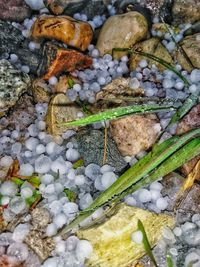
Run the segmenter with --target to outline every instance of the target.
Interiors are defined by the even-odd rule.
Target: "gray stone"
[[[27,91],[30,85],[30,79],[28,75],[19,71],[12,66],[9,61],[5,60],[0,60],[0,114],[4,114],[4,112],[8,110],[10,107],[14,106],[22,94]]]
[[[104,133],[99,130],[83,130],[79,132],[78,132],[76,136],[71,138],[71,141],[77,141],[78,145],[78,149],[81,155],[84,159],[85,165],[87,165],[91,163],[95,163],[99,165],[103,165],[104,145]],[[108,164],[114,167],[116,172],[122,172],[125,168],[127,164],[122,157],[119,152],[114,141],[108,136],[107,149],[107,157],[106,164]]]

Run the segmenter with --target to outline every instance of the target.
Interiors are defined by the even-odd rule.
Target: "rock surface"
[[[200,39],[198,38],[199,34],[199,33],[193,35],[185,37],[183,40],[180,44],[183,49],[189,58],[192,64],[195,68],[200,68],[200,60],[199,62],[200,54]],[[193,71],[191,67],[181,52],[177,52],[177,59],[179,63],[183,68],[189,72]]]
[[[87,266],[111,267],[124,266],[135,266],[137,260],[145,254],[143,243],[137,244],[131,240],[131,234],[136,231],[137,231],[138,219],[142,221],[150,243],[153,247],[158,241],[161,238],[164,227],[173,227],[174,223],[174,218],[171,216],[163,214],[158,215],[154,213],[134,207],[127,206],[123,203],[116,207],[116,213],[110,218],[105,221],[105,222],[85,230],[81,230],[77,233],[79,238],[86,239],[92,243],[93,247],[93,252],[87,263]]]
[[[85,165],[86,166],[91,163],[95,163],[102,166],[103,165],[104,147],[104,133],[98,130],[82,130],[75,135],[75,137],[72,137],[71,141],[76,141],[78,144],[78,150],[80,154],[84,159]],[[127,164],[122,157],[119,152],[114,141],[108,136],[107,147],[107,151],[106,149],[107,154],[106,159],[106,164],[108,164],[115,168],[115,170],[117,173],[121,172],[126,168]]]
[[[123,156],[133,156],[137,154],[141,151],[149,149],[155,142],[157,137],[160,132],[161,128],[156,116],[153,114],[146,115],[133,115],[122,118],[111,122],[110,132],[117,145],[119,150]]]
[[[0,8],[1,6],[0,13],[0,19],[3,20],[8,21],[21,22],[26,18],[30,17],[31,13],[31,10],[29,6],[27,6],[24,0],[0,0]]]
[[[39,64],[41,56],[41,50],[31,51],[28,47],[28,45],[29,41],[24,38],[20,30],[16,28],[11,24],[7,22],[1,21],[0,22],[0,33],[1,31],[0,38],[0,58],[3,58],[5,54],[12,54],[12,53],[17,55],[22,65],[28,65],[30,69],[30,72],[35,74]]]
[[[200,104],[198,104],[190,110],[190,112],[184,116],[182,120],[178,123],[177,127],[176,134],[182,134],[187,132],[193,129],[200,127]],[[194,158],[186,163],[181,167],[181,171],[182,171],[184,175],[188,175],[192,170],[195,166],[200,158],[200,155],[199,155]]]
[[[10,107],[14,106],[22,94],[27,91],[30,85],[30,79],[28,75],[19,71],[12,66],[7,60],[0,60],[0,114],[4,115],[5,110],[6,112]]]
[[[45,16],[40,16],[34,23],[32,27],[32,35],[31,35],[33,39],[39,40],[43,38],[50,39],[54,39],[62,42],[66,44],[67,45],[80,49],[80,50],[85,51],[89,45],[93,37],[93,32],[92,28],[89,23],[81,21],[78,21],[68,16],[51,16],[43,15]]]
[[[37,103],[49,103],[51,95],[51,92],[50,92],[48,87],[46,83],[45,84],[44,80],[40,79],[35,79],[32,84],[32,92],[34,100]]]
[[[165,47],[164,47],[160,41],[160,39],[158,38],[152,37],[154,38],[151,38],[142,42],[136,44],[133,48],[133,49],[151,54],[160,58],[161,58],[169,63],[173,63],[172,57]],[[152,60],[150,60],[139,55],[132,54],[130,58],[130,68],[131,70],[135,70],[137,68],[138,64],[142,59],[146,59],[149,64],[149,66],[156,65],[161,71],[165,69],[162,65]]]
[[[128,48],[132,46],[137,42],[145,38],[147,34],[148,30],[148,24],[144,16],[137,12],[130,12],[125,14],[112,16],[107,19],[102,28],[97,42],[97,47],[99,50],[101,55],[108,53],[112,53],[112,49],[117,47],[120,48]]]
[[[81,70],[89,67],[92,63],[92,58],[77,51],[76,50],[66,49],[56,45],[49,42],[44,45],[42,60],[38,69],[38,74],[39,76],[43,76],[43,79],[47,80],[53,76],[55,76],[60,73],[65,71],[66,72],[72,72],[76,70]]]
[[[199,20],[200,18],[200,1],[198,0],[175,0],[172,9],[172,15],[175,23],[188,23],[186,22],[194,23],[194,22]]]
[[[69,129],[69,127],[59,125],[59,124],[75,120],[77,117],[77,113],[81,111],[74,103],[70,101],[66,95],[62,94],[56,94],[51,100],[49,104],[46,116],[47,130],[49,133],[55,136],[60,135]],[[73,128],[76,129],[78,128]]]

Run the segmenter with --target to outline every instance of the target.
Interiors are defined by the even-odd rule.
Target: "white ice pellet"
[[[137,203],[134,197],[132,196],[127,196],[127,198],[126,196],[124,200],[127,205],[132,206],[136,206],[136,202]]]
[[[20,154],[22,148],[22,144],[18,142],[17,142],[13,144],[11,148],[12,153],[18,155]]]
[[[93,248],[90,242],[86,240],[81,240],[79,241],[78,242],[78,243],[76,247],[76,255],[78,259],[83,260],[86,258],[89,258],[93,250]]]
[[[56,234],[57,232],[57,228],[55,224],[53,223],[52,223],[48,225],[46,229],[46,234],[49,238],[50,237]]]
[[[37,128],[41,131],[45,130],[46,126],[46,123],[44,121],[40,120],[36,123]]]
[[[42,267],[58,267],[58,263],[59,265],[58,260],[56,257],[51,257],[53,258],[49,258],[43,263]]]
[[[28,74],[30,71],[30,70],[29,66],[25,65],[24,65],[21,67],[21,71]]]
[[[51,170],[56,173],[59,173],[61,175],[65,174],[67,171],[67,169],[65,161],[63,159],[59,159],[59,158],[55,160],[51,165]]]
[[[28,234],[30,230],[30,224],[26,223],[21,224],[21,223],[17,225],[14,230],[12,235],[12,239],[16,242],[22,242]]]
[[[183,232],[187,232],[188,231],[196,228],[196,225],[194,223],[190,222],[185,222],[182,226],[181,224],[181,228]]]
[[[142,232],[138,230],[138,231],[133,232],[131,235],[131,237],[132,241],[136,243],[137,244],[141,244],[143,240],[143,236]]]
[[[198,89],[197,90],[197,86],[194,84],[193,84],[189,86],[189,90],[191,94],[196,94]]]
[[[55,251],[57,254],[61,254],[61,255],[65,252],[66,246],[65,241],[62,240],[56,243]]]
[[[174,82],[170,79],[166,78],[164,79],[162,85],[163,83],[163,88],[166,89],[170,89],[174,86]]]
[[[100,166],[94,163],[90,163],[92,164],[87,165],[85,169],[85,175],[92,180],[95,180],[96,178],[101,176],[101,174],[100,170],[101,170]]]
[[[13,160],[11,156],[5,156],[1,158],[0,161],[0,166],[5,167],[10,167],[10,166],[13,162]]]
[[[192,217],[192,222],[194,223],[200,220],[200,214],[194,214]]]
[[[114,170],[115,169],[111,166],[107,164],[103,165],[100,169],[100,170],[102,174],[106,172],[113,172]]]
[[[51,79],[50,77],[48,81],[50,85],[54,85],[57,84],[58,80],[55,76],[52,76]]]
[[[104,188],[106,189],[114,183],[117,179],[116,175],[114,174],[116,173],[110,172],[107,172],[103,173],[103,174],[101,178],[101,181]]]
[[[190,78],[191,82],[196,83],[200,82],[200,70],[198,69],[193,69],[190,75]]]
[[[21,197],[15,197],[13,198],[12,198],[9,204],[9,207],[12,212],[16,214],[19,214],[25,211],[27,210],[25,209],[27,209],[25,200]]]
[[[176,227],[173,229],[173,233],[178,237],[182,235],[182,229],[180,227]]]
[[[26,187],[25,187],[21,189],[20,193],[22,198],[26,199],[27,198],[32,197],[33,193],[34,192],[30,189],[32,188]]]
[[[40,144],[36,146],[36,151],[35,149],[36,154],[39,154],[37,155],[45,153],[46,149],[44,145],[42,144]]]
[[[10,54],[10,60],[12,64],[13,62],[13,64],[17,62],[18,60],[18,56],[15,54]]]
[[[151,191],[150,189],[151,199],[151,200],[155,202],[156,200],[157,202],[157,198],[158,200],[161,196],[161,195],[160,191],[153,189]]]
[[[49,143],[46,145],[46,151],[48,155],[50,155],[56,153],[57,149],[58,149],[58,145],[54,142],[53,141]]]
[[[19,174],[23,176],[31,176],[33,174],[34,170],[33,166],[29,163],[25,163],[27,164],[21,164],[20,167]]]
[[[67,223],[67,219],[68,220],[66,215],[62,212],[62,213],[57,214],[54,219],[54,222],[58,229],[59,228],[60,228]]]
[[[156,204],[157,208],[161,210],[165,210],[167,208],[168,204],[168,197],[163,198],[161,197],[156,200]]]
[[[0,186],[0,194],[4,196],[13,196],[18,192],[18,188],[16,184],[11,181],[7,181],[3,182]]]
[[[199,253],[196,253],[196,251],[191,251],[193,252],[188,253],[186,257],[185,256],[185,261],[184,266],[187,267],[191,266],[194,267],[199,267],[200,265],[200,257]]]
[[[84,185],[85,181],[85,179],[84,175],[77,175],[75,178],[75,183],[77,186],[81,186]]]
[[[34,0],[25,0],[26,4],[31,7],[31,9],[35,10],[39,10],[43,8],[45,8],[45,6],[43,0],[36,0],[38,1]]]
[[[50,169],[51,165],[51,161],[49,157],[42,155],[38,157],[35,162],[35,172],[43,174],[41,173],[48,173]]]
[[[51,184],[54,180],[54,179],[53,175],[47,174],[43,174],[45,175],[41,176],[41,183],[45,184],[46,185]]]
[[[50,184],[46,186],[45,191],[46,194],[51,194],[55,193],[55,185],[54,184]]]
[[[174,244],[176,241],[175,237],[172,231],[169,227],[164,227],[162,233],[162,235],[166,241],[168,241],[172,244]]]
[[[178,90],[182,90],[184,87],[184,83],[181,81],[177,81],[179,82],[176,82],[174,87]]]
[[[151,183],[150,186],[150,190],[156,190],[161,191],[163,187],[162,184],[156,181],[156,182]]]
[[[87,193],[81,197],[79,203],[80,209],[82,209],[82,210],[88,207],[89,207],[89,206],[93,201],[93,199],[91,195],[89,194],[91,193]]]
[[[76,203],[72,202],[70,202],[66,203],[63,207],[63,211],[67,217],[74,217],[78,211],[78,205]]]
[[[78,151],[72,148],[71,148],[67,150],[66,155],[67,160],[72,161],[70,162],[74,162],[79,159],[80,155]]]
[[[79,239],[75,236],[70,236],[66,241],[66,246],[68,251],[71,251],[75,249],[77,244],[79,241]]]
[[[80,84],[76,84],[73,86],[73,90],[74,90],[78,92],[81,90],[81,85]]]
[[[25,141],[25,145],[27,149],[31,151],[35,151],[36,146],[39,144],[39,140],[37,138],[31,137]]]
[[[137,198],[140,202],[144,203],[152,201],[151,200],[151,195],[150,191],[149,191],[146,189],[141,189],[139,190],[138,191]]]
[[[132,78],[130,81],[129,85],[131,89],[138,89],[140,87],[140,83],[137,78]]]

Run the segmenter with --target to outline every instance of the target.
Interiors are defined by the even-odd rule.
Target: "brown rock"
[[[39,76],[44,75],[43,78],[44,80],[48,80],[49,78],[58,74],[65,71],[66,72],[72,72],[76,70],[81,70],[85,68],[88,68],[92,63],[92,58],[81,53],[75,50],[65,49],[57,46],[51,43],[47,43],[44,47],[42,61],[39,67],[38,72]]]
[[[140,88],[135,89],[131,89],[131,79],[129,78],[125,78],[121,77],[114,80],[103,88],[103,90],[98,93],[97,92],[96,98],[97,102],[99,100],[103,100],[107,99],[110,101],[112,100],[117,102],[119,103],[123,101],[123,97],[124,99],[129,96],[135,97],[144,95],[144,89]]]
[[[193,129],[200,127],[200,104],[197,105],[191,109],[191,111],[186,115],[184,117],[179,123],[177,127],[176,134],[182,134],[187,132]],[[195,166],[200,158],[200,155],[197,156],[183,165],[181,169],[184,175],[188,175],[192,170]]]
[[[145,38],[148,32],[148,24],[144,16],[137,12],[130,12],[125,14],[112,16],[106,20],[101,30],[97,43],[97,47],[99,50],[101,55],[108,53],[112,53],[112,49],[117,47],[120,48],[128,48],[132,46],[137,42]],[[115,57],[119,57],[120,53],[115,53]]]
[[[136,44],[133,48],[133,49],[151,54],[164,60],[169,63],[173,63],[173,60],[170,54],[167,50],[161,43],[159,38],[158,38],[152,37],[154,38],[151,38],[142,42]],[[130,70],[134,70],[137,68],[138,64],[142,59],[146,59],[149,63],[150,67],[153,64],[155,64],[161,71],[165,69],[166,68],[162,65],[152,60],[150,60],[139,55],[132,54],[130,58]]]
[[[200,44],[199,33],[193,35],[185,37],[181,43],[180,44],[182,48],[183,49],[190,60],[192,64],[195,68],[200,68],[200,60],[199,62],[200,54]],[[177,60],[182,67],[189,72],[193,71],[191,66],[186,59],[181,51],[178,51],[176,55],[177,59]]]
[[[0,13],[0,20],[11,21],[17,22],[21,22],[26,18],[30,17],[31,13],[31,9],[26,4],[24,0],[0,0],[0,8],[1,6]]]
[[[54,242],[52,238],[43,238],[43,233],[37,230],[31,230],[29,234],[26,236],[25,241],[28,246],[37,254],[39,258],[43,261],[48,258],[55,247],[55,246]]]
[[[77,117],[77,113],[81,111],[78,107],[76,107],[74,103],[70,101],[66,95],[62,94],[56,94],[58,95],[54,96],[49,104],[46,117],[47,129],[48,132],[53,135],[59,135],[69,129],[69,127],[58,125],[65,122],[66,122],[75,120]]]
[[[83,51],[85,51],[89,45],[92,39],[93,35],[93,31],[89,23],[80,21],[78,21],[68,16],[42,16],[37,19],[33,25],[32,30],[32,38],[37,40],[42,38],[53,39],[60,41],[68,45],[79,49]]]
[[[117,145],[119,150],[123,156],[133,156],[139,153],[140,151],[149,149],[154,143],[161,129],[160,125],[158,122],[156,115],[152,114],[146,115],[134,115],[119,119],[112,122],[110,128],[111,134]]]
[[[40,207],[36,207],[35,210],[34,208],[31,214],[32,216],[32,224],[34,227],[41,228],[45,228],[50,221],[51,219],[49,211],[45,208]]]
[[[200,1],[198,0],[175,0],[172,9],[172,15],[175,23],[188,23],[186,22],[193,23],[199,20],[200,18]]]
[[[45,80],[39,79],[37,79],[33,81],[32,86],[32,90],[34,101],[37,103],[49,103],[51,95],[51,94],[47,85],[44,81]]]

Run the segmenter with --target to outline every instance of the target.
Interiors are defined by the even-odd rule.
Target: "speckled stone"
[[[27,90],[30,85],[30,79],[28,75],[24,73],[23,73],[16,69],[6,60],[0,60],[0,116],[4,114],[4,112],[8,110],[10,107],[14,106],[22,94],[27,91]]]

